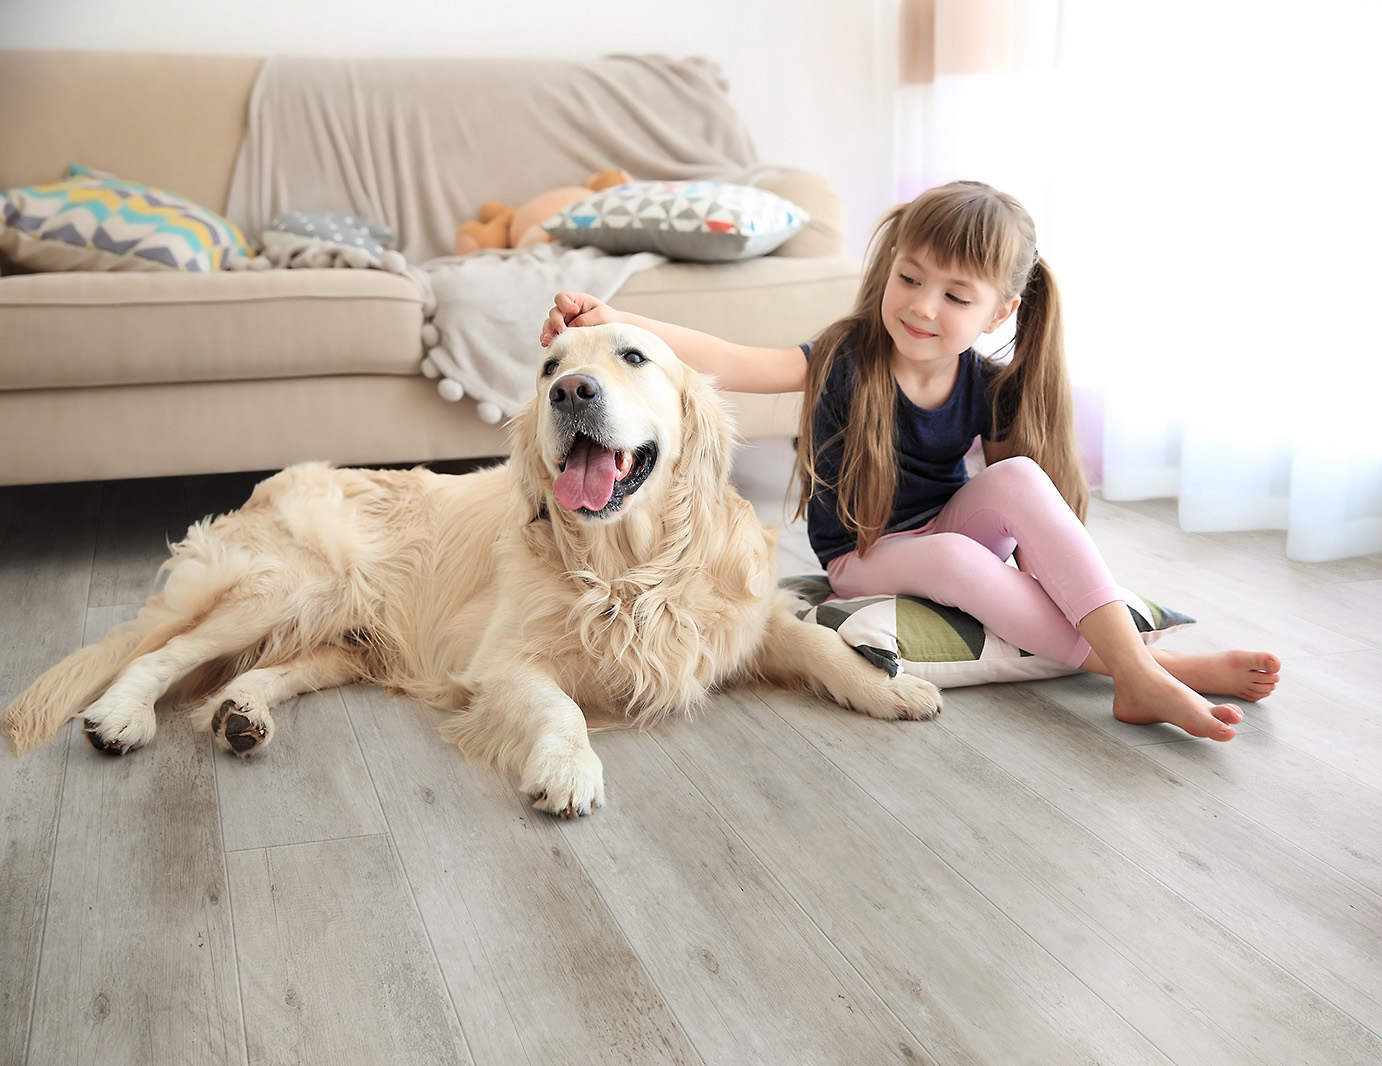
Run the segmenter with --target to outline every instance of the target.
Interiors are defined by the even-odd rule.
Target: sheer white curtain
[[[979,177],[1016,194],[1036,216],[1041,249],[1061,282],[1067,310],[1067,335],[1087,463],[1108,499],[1177,497],[1183,527],[1196,530],[1286,529],[1288,556],[1310,562],[1382,551],[1382,436],[1376,427],[1382,396],[1382,345],[1372,327],[1382,279],[1382,170],[1376,162],[1382,82],[1378,75],[1382,19],[1371,3],[1325,0],[1306,5],[1265,0],[1166,0],[1140,4],[1087,0],[934,0],[936,64],[930,81],[901,89],[899,196],[954,177]],[[988,28],[1002,21],[1010,42],[982,70],[946,71],[946,33]]]

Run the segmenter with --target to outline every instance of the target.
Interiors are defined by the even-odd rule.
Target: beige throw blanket
[[[597,171],[620,166],[636,178],[721,178],[754,165],[756,154],[746,127],[730,103],[718,68],[703,59],[674,60],[659,56],[611,56],[590,60],[271,57],[265,61],[251,96],[247,128],[229,193],[227,214],[249,234],[260,234],[275,214],[293,209],[341,212],[382,223],[399,234],[398,250],[414,265],[453,252],[455,230],[491,198],[517,205],[550,188],[578,184]]]
[[[251,96],[247,125],[228,197],[227,215],[255,238],[277,214],[289,210],[334,211],[382,223],[397,233],[402,262],[360,264],[322,250],[264,261],[278,267],[371,266],[408,274],[420,285],[425,303],[423,373],[438,380],[440,394],[453,401],[469,395],[487,422],[509,417],[532,394],[540,324],[556,291],[577,288],[608,299],[633,272],[663,261],[658,255],[618,256],[551,245],[530,252],[451,256],[456,228],[490,198],[518,204],[550,188],[578,183],[596,171],[618,166],[637,178],[718,178],[743,181],[757,160],[751,138],[729,101],[720,71],[707,60],[643,56],[610,56],[592,60],[270,58],[265,61]]]

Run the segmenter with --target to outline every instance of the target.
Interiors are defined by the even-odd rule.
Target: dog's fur
[[[589,743],[583,710],[644,725],[698,707],[715,688],[756,683],[813,693],[880,718],[929,718],[940,709],[936,687],[906,675],[891,679],[823,627],[798,621],[777,584],[774,536],[728,483],[733,428],[719,394],[653,334],[621,325],[570,329],[556,339],[538,378],[538,394],[512,421],[513,457],[504,465],[463,476],[299,465],[261,482],[241,510],[194,525],[164,565],[166,581],[135,618],[50,669],[5,710],[2,723],[16,754],[52,740],[62,723],[83,712],[89,739],[101,750],[124,753],[153,739],[155,702],[166,697],[193,707],[221,745],[242,755],[265,748],[273,737],[272,707],[301,692],[360,681],[398,691],[449,712],[442,731],[467,754],[515,773],[538,808],[571,817],[603,803],[602,765]],[[578,473],[562,476],[566,461],[593,439],[607,461],[588,491]]]

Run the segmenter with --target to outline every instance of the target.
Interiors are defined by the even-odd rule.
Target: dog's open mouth
[[[582,434],[576,434],[561,464],[561,471],[553,481],[553,493],[562,509],[603,517],[616,513],[626,498],[634,493],[650,475],[657,461],[657,446],[650,441],[632,450],[608,447]]]

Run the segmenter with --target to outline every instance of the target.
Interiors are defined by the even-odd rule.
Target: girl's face
[[[881,311],[885,327],[895,345],[894,358],[912,364],[953,360],[969,348],[980,335],[998,328],[1016,309],[1020,299],[1002,300],[998,289],[987,280],[954,267],[943,269],[934,262],[927,248],[896,253],[882,299]]]

